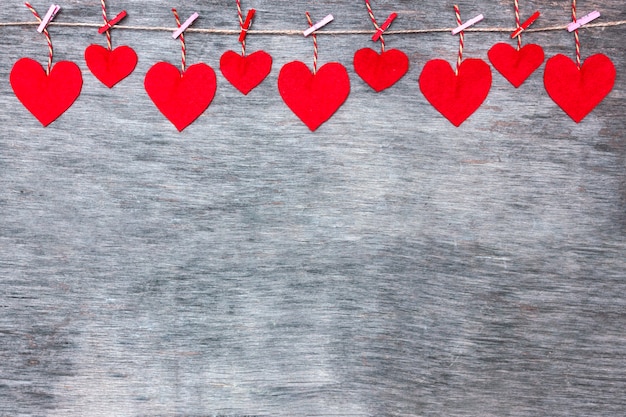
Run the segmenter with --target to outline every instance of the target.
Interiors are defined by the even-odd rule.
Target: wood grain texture
[[[626,414],[626,139],[623,27],[580,30],[583,58],[599,51],[611,57],[618,71],[614,90],[581,124],[575,124],[548,98],[542,83],[543,65],[517,91],[494,70],[492,90],[482,107],[457,129],[427,104],[416,83],[422,67],[431,58],[456,59],[457,39],[444,33],[386,37],[387,47],[405,50],[412,62],[408,73],[396,86],[376,95],[351,69],[355,50],[373,45],[367,35],[319,36],[320,62],[340,61],[350,70],[351,96],[332,119],[312,134],[285,106],[276,89],[279,68],[292,60],[312,61],[312,40],[299,37],[249,36],[248,51],[267,50],[275,60],[269,79],[244,97],[218,73],[217,95],[207,112],[181,134],[156,110],[143,89],[143,76],[156,61],[180,62],[180,45],[165,32],[113,31],[113,45],[131,45],[140,56],[136,72],[110,91],[88,72],[82,54],[90,43],[106,44],[95,29],[51,27],[56,59],[78,62],[84,76],[83,94],[61,118],[44,129],[17,101],[7,80],[13,63],[24,55],[46,62],[45,39],[31,27],[0,27],[0,416],[180,416],[245,415],[304,416],[578,416]],[[371,29],[365,6],[359,1],[243,0],[243,8],[257,8],[254,29],[305,29],[305,9],[317,20],[333,12],[332,29]],[[185,1],[110,0],[110,16],[127,9],[126,25],[175,26],[170,9],[175,6],[184,19],[196,10],[201,16],[193,27],[238,28],[234,0]],[[372,5],[379,20],[398,11],[393,29],[448,27],[455,24],[451,1],[374,0]],[[240,49],[236,36],[187,35],[188,62],[205,62],[217,70],[222,52]],[[485,13],[484,26],[514,26],[513,2],[459,1],[464,19]],[[574,57],[574,37],[564,31],[526,34],[523,41],[542,44],[548,58],[559,52]],[[100,23],[99,0],[75,0],[62,3],[58,21]],[[569,2],[520,2],[523,17],[541,9],[540,27],[569,21]],[[487,59],[487,48],[509,36],[496,33],[466,33],[465,56]],[[599,9],[605,20],[626,20],[622,1],[579,1],[580,14]],[[0,10],[0,22],[33,20],[21,1],[8,0]],[[32,2],[43,15],[49,3]]]

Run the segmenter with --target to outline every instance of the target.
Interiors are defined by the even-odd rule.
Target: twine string
[[[181,42],[181,64],[182,72],[184,73],[186,69],[186,49],[184,36],[184,32],[179,35],[179,38]],[[178,28],[180,28],[181,24],[179,16],[176,9],[172,7],[172,11],[174,15],[177,25]]]
[[[369,0],[365,0],[366,7],[370,18],[377,32],[380,31],[380,27],[377,22],[373,13]],[[381,52],[385,52],[385,43],[382,33],[379,38],[381,45]]]
[[[520,20],[519,7],[518,0],[514,0],[515,19],[516,25],[516,29],[520,29]],[[519,51],[521,48],[522,41],[521,36],[521,31],[517,36],[517,50]]]
[[[248,30],[244,28],[244,23],[242,11],[241,6],[241,0],[236,0],[236,1],[238,16],[239,21],[241,30]],[[245,37],[241,42],[241,51],[242,56],[245,56],[246,46],[246,42]]]
[[[44,28],[43,33],[46,37],[48,48],[48,60],[46,72],[47,75],[50,75],[51,70],[52,66],[53,54],[53,49],[52,45],[51,38],[47,29],[48,28]],[[39,23],[41,23],[42,19],[35,9],[26,1],[25,5],[31,12]]]
[[[463,52],[464,42],[464,31],[460,31],[459,34],[459,47],[457,60],[455,74],[458,75],[461,64]],[[457,25],[461,26],[462,22],[458,5],[454,5],[454,9],[456,17]]]
[[[398,30],[389,30],[385,31],[385,35],[414,35],[436,33],[449,33],[454,27],[449,27],[445,28],[406,29]],[[302,36],[302,30],[294,29],[270,29],[266,30],[256,29],[251,29],[246,33],[250,34],[270,36],[274,35],[281,36]],[[188,28],[185,32],[219,35],[239,35],[241,30],[211,28]],[[367,29],[354,29],[352,30],[326,30],[319,33],[321,35],[339,36],[344,35],[372,35],[377,32]],[[174,32],[174,28],[163,26],[147,26],[119,25],[115,28],[126,30],[145,31]],[[489,33],[508,33],[512,32],[517,28],[509,27],[472,27],[464,30],[468,32]],[[103,24],[80,22],[51,22],[50,26],[81,28],[100,28]],[[584,25],[584,29],[616,27],[626,25],[626,20],[605,22],[591,23]],[[527,33],[533,33],[559,31],[566,30],[568,25],[554,25],[556,26],[537,27],[524,30]],[[0,22],[0,27],[29,26],[37,26],[40,22],[25,21],[21,22]]]
[[[101,0],[102,13],[103,21],[104,19],[104,24],[107,25],[108,23],[105,0]],[[106,30],[105,34],[106,36],[108,50],[110,51],[112,50],[112,46],[110,30]]]
[[[576,60],[577,68],[579,69],[581,68],[581,64],[580,43],[578,30],[577,28],[574,32],[575,41],[576,55]],[[572,21],[575,22],[577,21],[576,14],[576,0],[572,0]]]
[[[316,33],[314,31],[312,34],[314,48],[313,63],[313,74],[315,75],[317,71],[318,50],[317,37]],[[314,25],[313,24],[312,20],[308,11],[306,12],[305,12],[307,20],[310,26],[310,27]]]

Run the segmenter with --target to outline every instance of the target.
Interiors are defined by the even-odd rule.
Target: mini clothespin
[[[249,9],[247,13],[245,20],[242,27],[241,26],[241,30],[239,38],[239,42],[243,42],[245,40],[247,33],[251,26],[253,17],[254,17],[256,10],[254,9]]]
[[[540,17],[540,13],[541,12],[537,11],[535,13],[528,18],[524,23],[511,34],[511,38],[515,38],[521,34],[523,30],[525,30]]]
[[[600,17],[600,13],[598,11],[594,11],[571,23],[569,24],[568,24],[567,28],[568,32],[572,32],[577,29],[586,24]]]
[[[376,32],[372,37],[372,41],[376,42],[383,34],[384,31],[387,30],[393,21],[398,16],[396,12],[392,13],[391,13],[384,23],[378,28]]]
[[[194,22],[199,16],[198,13],[193,13],[177,30],[173,32],[172,36],[175,40],[176,39]]]
[[[313,25],[303,32],[303,36],[307,37],[314,32],[329,23],[334,20],[334,18],[331,13],[325,17],[325,18]]]
[[[52,4],[48,10],[46,14],[41,21],[40,24],[37,29],[37,32],[42,33],[43,31],[47,26],[54,18],[59,11],[60,10],[60,6],[58,5]]]
[[[471,19],[464,23],[464,24],[460,25],[451,31],[452,35],[455,35],[467,28],[483,20],[484,16],[480,13],[479,15]]]
[[[127,16],[127,12],[124,10],[121,12],[116,16],[112,19],[106,22],[106,24],[99,28],[98,31],[99,35],[104,33],[118,23]]]

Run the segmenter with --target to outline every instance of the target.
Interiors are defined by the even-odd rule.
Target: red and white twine
[[[185,44],[184,33],[179,34],[179,38],[181,42],[181,64],[182,72],[185,72],[186,66],[186,48]],[[179,16],[176,9],[172,7],[172,11],[174,15],[178,28],[180,28],[181,24]]]
[[[43,33],[45,36],[47,41],[49,54],[48,55],[48,62],[46,72],[47,76],[50,74],[52,66],[53,54],[53,49],[51,39],[47,28],[43,28]],[[31,12],[40,24],[42,20],[40,16],[37,12],[29,3],[25,3],[25,5]]]
[[[312,35],[314,48],[313,65],[313,74],[316,74],[317,70],[318,52],[317,36],[315,32],[314,31]],[[305,12],[307,20],[311,28],[313,24],[312,20],[308,11],[306,12]]]
[[[459,35],[459,48],[456,66],[455,74],[458,75],[461,64],[463,52],[464,42],[464,32],[460,30]],[[458,26],[462,25],[462,22],[458,5],[454,5],[454,9],[456,17],[457,24]]]
[[[575,30],[574,31],[575,42],[576,54],[576,63],[579,70],[581,68],[581,64],[580,43],[578,29],[577,29]],[[572,0],[572,21],[575,22],[577,21],[576,14],[576,0]]]
[[[514,0],[515,19],[516,25],[516,29],[520,29],[520,20],[519,7],[518,0]],[[520,51],[522,42],[521,37],[521,31],[517,36],[517,50]]]
[[[380,26],[379,26],[375,17],[372,10],[369,0],[365,0],[366,7],[370,18],[377,32],[382,30]],[[381,33],[379,39],[381,43],[381,52],[385,52],[385,42],[383,37]]]
[[[240,23],[240,27],[242,31],[247,31],[248,29],[244,27],[244,20],[241,7],[241,2],[242,1],[238,0],[236,2],[237,7],[238,17]],[[241,42],[242,57],[243,56],[245,56],[246,44],[245,36]]]
[[[104,24],[107,25],[108,23],[106,8],[105,0],[101,0],[102,13],[103,21],[104,19]],[[112,46],[110,30],[106,30],[105,35],[106,35],[108,50],[112,50]]]

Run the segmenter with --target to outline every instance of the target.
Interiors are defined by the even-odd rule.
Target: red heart
[[[133,49],[127,46],[120,46],[112,50],[109,50],[99,45],[91,44],[85,51],[85,58],[87,66],[96,78],[109,88],[111,88],[120,81],[132,73],[136,66],[138,60],[137,55]]]
[[[354,68],[356,73],[371,87],[377,92],[379,92],[391,86],[404,76],[408,70],[409,66],[409,60],[406,54],[399,50],[395,49],[388,50],[379,54],[375,51],[369,48],[364,48],[357,51],[354,56]]]
[[[584,61],[580,69],[571,59],[559,53],[547,61],[544,73],[544,83],[546,90],[553,101],[567,113],[577,124],[600,103],[613,87],[616,75],[616,71],[614,65],[606,55],[598,54],[591,56]]]
[[[453,124],[458,127],[474,112],[478,109],[487,96],[491,86],[492,75],[489,65],[481,59],[467,59],[462,61],[457,76],[447,61],[439,59],[434,59],[426,63],[419,78],[420,89],[428,101],[445,117]]]
[[[243,56],[234,52],[229,50],[224,53],[220,60],[220,69],[224,77],[235,87],[242,93],[246,95],[263,81],[271,71],[272,59],[270,55],[263,51],[257,51],[249,55]]]
[[[80,95],[82,84],[82,75],[80,69],[75,63],[67,61],[61,61],[55,64],[48,75],[39,63],[29,58],[22,58],[15,63],[10,74],[10,82],[15,94],[22,104],[41,122],[44,127],[49,125],[68,109]]]
[[[173,123],[180,132],[199,117],[208,107],[214,97],[216,89],[216,76],[214,70],[209,66],[203,63],[199,63],[188,67],[182,74],[175,66],[166,62],[159,62],[150,68],[145,77],[144,84],[146,91],[154,103],[164,116]]]
[[[513,85],[517,88],[544,62],[544,53],[541,46],[534,44],[529,44],[525,45],[519,50],[506,43],[496,43],[488,52],[489,59],[494,67]]]
[[[308,126],[311,131],[315,131],[321,124],[328,120],[345,101],[349,95],[350,87],[349,77],[346,68],[340,63],[333,62],[323,65],[314,75],[305,64],[299,61],[294,61],[284,65],[281,69],[278,79],[278,86],[279,92],[284,101],[291,110]]]

